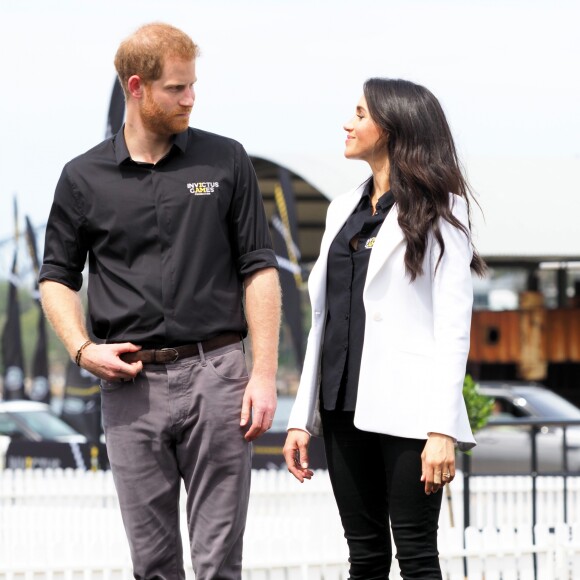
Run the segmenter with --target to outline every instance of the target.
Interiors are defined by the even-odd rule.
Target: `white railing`
[[[119,580],[132,578],[129,554],[110,472],[87,472],[66,470],[24,471],[0,471],[0,580]],[[464,555],[468,562],[468,580],[489,580],[533,580],[533,554],[537,555],[537,578],[543,580],[569,580],[580,567],[580,526],[563,524],[563,486],[561,478],[538,478],[538,522],[533,543],[531,524],[531,481],[525,477],[479,477],[471,479],[471,516],[473,526],[462,532],[462,479],[459,473],[452,486],[452,500],[445,499],[440,520],[439,548],[445,580],[464,580]],[[253,481],[244,552],[244,580],[344,580],[348,578],[346,545],[326,472],[317,472],[313,480],[300,485],[285,471],[255,471]],[[568,478],[568,522],[580,521],[580,478]],[[182,511],[182,535],[186,539],[185,513]],[[188,578],[193,578],[190,562],[186,559]],[[391,578],[398,578],[395,559]],[[451,526],[451,510],[456,526]]]

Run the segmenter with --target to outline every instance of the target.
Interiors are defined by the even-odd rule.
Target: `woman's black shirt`
[[[321,407],[327,410],[337,410],[354,411],[355,408],[365,325],[365,313],[362,296],[371,252],[375,239],[387,215],[394,203],[394,197],[390,191],[382,195],[376,204],[376,213],[372,215],[371,195],[372,191],[372,180],[370,180],[357,206],[331,244],[328,255],[327,272],[327,313],[321,365]]]

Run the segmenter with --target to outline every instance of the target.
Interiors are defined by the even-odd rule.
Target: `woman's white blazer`
[[[470,264],[473,253],[471,241],[463,232],[442,219],[438,224],[446,247],[436,271],[440,248],[430,233],[423,265],[423,274],[412,283],[404,267],[405,239],[397,220],[397,207],[396,203],[387,216],[377,236],[371,252],[363,295],[366,316],[363,348],[354,423],[361,430],[425,440],[431,432],[446,434],[456,439],[460,448],[467,449],[475,445],[462,394],[469,344],[473,294]],[[312,321],[299,388],[287,428],[298,428],[317,436],[321,433],[319,409],[320,363],[327,307],[326,299],[327,262],[330,244],[354,209],[365,189],[361,186],[333,200],[329,207],[319,257],[310,274],[308,285],[312,310]],[[463,198],[450,193],[450,203],[454,216],[467,227],[468,223],[467,205]]]

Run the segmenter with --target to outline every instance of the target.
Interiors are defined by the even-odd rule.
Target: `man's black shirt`
[[[173,346],[203,340],[228,331],[247,333],[241,298],[244,277],[260,269],[277,266],[255,173],[246,152],[237,141],[192,128],[176,136],[168,154],[156,164],[136,163],[131,158],[121,129],[120,133],[65,165],[57,187],[47,227],[44,260],[39,280],[53,280],[79,291],[87,254],[89,258],[89,308],[93,332],[99,338],[108,342],[130,341],[143,346]]]
[[[363,301],[363,292],[371,253],[375,238],[394,203],[394,195],[389,191],[380,197],[376,206],[376,213],[372,215],[371,195],[372,178],[368,184],[357,206],[331,244],[328,255],[327,270],[327,313],[321,365],[321,396],[324,410],[334,410],[355,411],[365,326],[365,311]]]

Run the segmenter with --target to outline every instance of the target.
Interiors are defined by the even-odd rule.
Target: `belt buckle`
[[[173,359],[169,361],[166,362],[170,364],[173,363],[177,361],[179,357],[179,352],[174,348],[170,347],[166,347],[158,350],[160,350],[160,352],[166,352],[173,351],[175,354]]]

